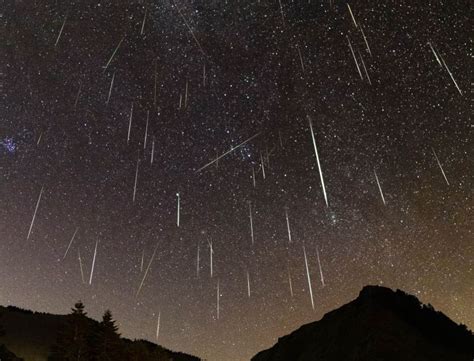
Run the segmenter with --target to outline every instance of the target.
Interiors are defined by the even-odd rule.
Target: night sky
[[[353,299],[365,284],[378,284],[406,290],[472,329],[474,325],[473,154],[470,86],[473,68],[468,1],[212,1],[59,1],[7,0],[0,14],[0,304],[53,313],[67,313],[75,301],[82,299],[90,316],[97,318],[110,307],[124,337],[156,340],[157,318],[160,313],[159,345],[215,361],[241,361],[274,344],[277,338]],[[319,169],[309,121],[311,121],[319,159]],[[210,245],[213,251],[213,273],[211,278]],[[97,249],[92,280],[91,272],[96,244]],[[313,309],[307,270],[311,281]]]

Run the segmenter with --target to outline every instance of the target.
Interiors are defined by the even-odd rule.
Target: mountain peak
[[[308,361],[312,360],[331,361],[347,360],[356,361],[393,361],[397,360],[414,361],[472,361],[474,354],[474,335],[463,325],[458,325],[442,313],[437,311],[430,305],[424,305],[414,296],[399,290],[394,291],[386,287],[369,285],[363,288],[355,300],[325,315],[321,320],[304,325],[290,334],[279,339],[273,347],[258,354],[251,360],[256,361]]]

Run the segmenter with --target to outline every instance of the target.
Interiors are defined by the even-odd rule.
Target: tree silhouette
[[[71,309],[73,315],[80,315],[85,316],[88,314],[84,311],[85,307],[81,300],[79,300],[76,304],[75,302],[74,308]]]
[[[110,310],[106,310],[104,314],[98,330],[92,340],[92,354],[88,356],[92,360],[101,361],[122,360],[124,351],[122,343],[118,329],[113,318]]]
[[[62,329],[58,334],[56,343],[52,348],[52,352],[49,358],[50,361],[77,361],[86,360],[88,349],[87,339],[88,329],[85,307],[81,301],[78,301],[71,310],[71,314],[68,315],[65,323]]]

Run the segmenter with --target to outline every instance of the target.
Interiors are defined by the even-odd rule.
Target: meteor
[[[380,184],[379,179],[375,170],[374,168],[374,173],[376,180],[379,190],[382,200],[384,205],[386,205],[386,203],[382,189]]]
[[[432,151],[437,162],[439,167],[446,182],[449,187],[449,183],[443,168],[439,159],[433,147],[432,150]]]
[[[347,4],[348,9],[350,13],[351,17],[356,28],[358,27],[357,23],[354,16],[350,6],[351,5]]]
[[[80,268],[82,283],[85,284],[85,281],[84,274],[82,261],[80,253],[80,251],[78,248],[78,257]]]
[[[323,176],[320,162],[315,138],[313,129],[312,125],[312,121],[310,117],[308,116],[311,134],[314,147],[315,154],[319,171],[320,179],[326,205],[328,208],[328,201],[325,186],[324,180]]]
[[[317,258],[319,267],[320,276],[323,287],[325,286],[325,285],[322,269],[319,253],[318,248],[316,250],[317,254]]]
[[[252,209],[251,202],[249,202],[249,209],[250,227],[251,235],[252,245],[254,245],[254,230],[253,226]]]
[[[133,202],[135,202],[136,196],[137,185],[138,179],[139,162],[139,157],[138,155],[137,161],[136,170],[134,186],[133,195]]]
[[[289,242],[290,244],[292,240],[291,236],[291,233],[289,219],[287,209],[285,209],[285,213],[287,228]]]
[[[149,270],[154,259],[158,245],[158,243],[155,247],[155,248],[149,262],[143,277],[136,294],[136,296],[137,298],[143,286],[145,280],[147,276]]]
[[[90,277],[89,281],[89,285],[91,285],[94,271],[96,258],[97,253],[98,239],[96,241],[94,252],[92,264],[91,269]]]
[[[120,46],[125,38],[126,37],[123,37],[118,44],[104,68],[104,73],[112,61],[116,54]]]
[[[27,239],[28,240],[31,234],[34,223],[39,206],[43,191],[44,187],[42,187],[40,191],[39,195],[35,209],[32,220],[30,226],[28,234]]]
[[[352,45],[348,36],[346,36],[348,40],[349,46],[350,49],[355,63],[359,74],[361,79],[363,80],[363,78],[360,67],[357,61],[354,51],[352,47]]]
[[[76,228],[76,229],[71,239],[67,248],[63,257],[63,261],[64,260],[70,248],[77,233],[79,228]]]
[[[311,280],[309,270],[306,253],[304,244],[303,247],[303,249],[305,262],[307,277],[308,285],[310,294],[311,302],[313,310],[315,309],[314,304],[312,288],[311,284]]]
[[[242,146],[259,135],[261,134],[259,133],[256,134],[246,140],[235,147],[233,147],[228,151],[223,154],[212,161],[206,164],[202,167],[197,170],[196,173],[206,168],[210,165],[216,162],[221,158],[230,153],[238,148]]]
[[[67,18],[67,14],[65,17],[61,28],[59,34],[55,43],[55,47],[56,47],[59,41],[63,31],[64,27],[66,23]]]

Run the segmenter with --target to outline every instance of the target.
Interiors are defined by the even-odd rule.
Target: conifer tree
[[[124,352],[117,325],[116,325],[114,320],[110,311],[106,309],[99,327],[99,329],[93,342],[93,355],[90,355],[90,359],[98,361],[106,361],[111,360],[118,361],[123,359],[123,354]]]
[[[84,303],[78,301],[71,310],[72,312],[67,317],[67,319],[61,331],[59,332],[56,344],[52,347],[52,352],[49,358],[50,361],[76,361],[87,360],[88,347],[87,342],[88,327]]]

